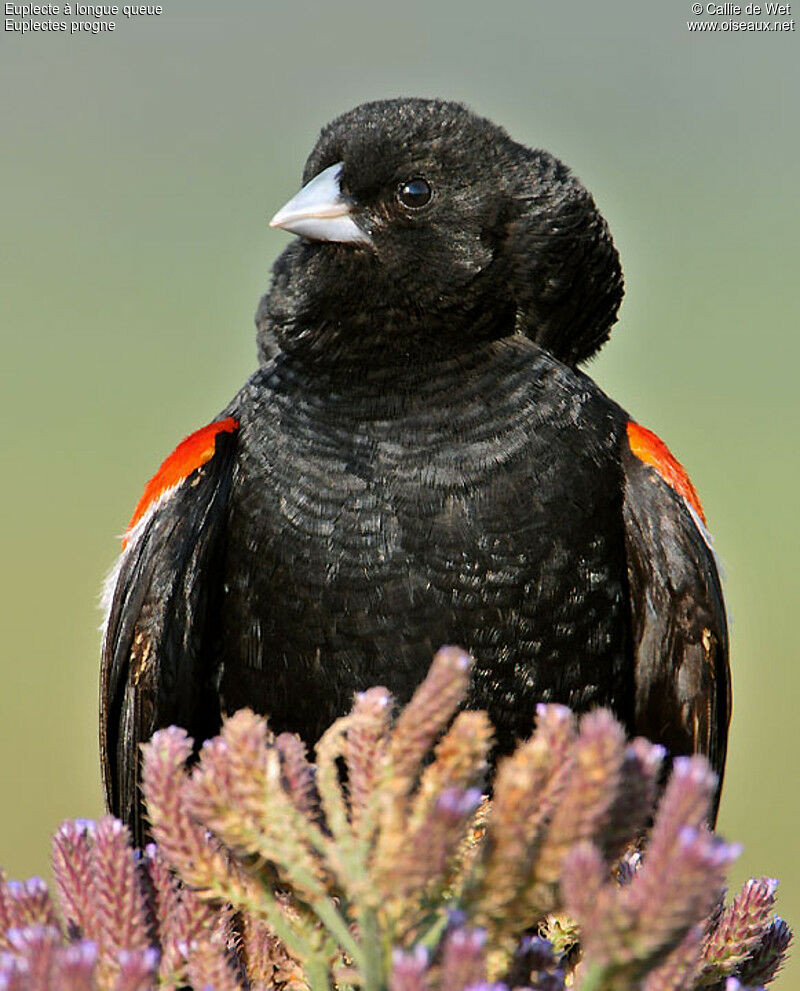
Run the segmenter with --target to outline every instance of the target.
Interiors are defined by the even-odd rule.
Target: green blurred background
[[[782,878],[780,911],[800,924],[800,852],[798,848],[798,557],[798,274],[799,34],[689,34],[690,2],[497,2],[412,0],[381,6],[345,0],[327,4],[166,0],[163,16],[118,21],[111,36],[1,34],[2,152],[0,159],[3,453],[0,693],[0,861],[14,877],[47,872],[48,836],[64,817],[101,814],[96,732],[98,590],[142,485],[177,440],[215,415],[255,366],[252,314],[287,235],[267,230],[267,217],[296,190],[302,164],[324,122],[362,100],[400,94],[457,97],[507,127],[515,137],[563,156],[594,192],[620,247],[628,286],[619,326],[591,374],[639,420],[660,432],[690,471],[704,501],[725,569],[732,624],[735,707],[720,830],[746,848],[732,880],[761,872]],[[784,989],[800,983],[798,964],[786,971]]]

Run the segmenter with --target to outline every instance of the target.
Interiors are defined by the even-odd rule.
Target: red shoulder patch
[[[152,505],[159,499],[164,492],[172,488],[189,476],[195,470],[208,462],[214,456],[217,435],[224,432],[231,433],[238,429],[239,423],[232,416],[222,420],[213,422],[186,437],[164,461],[156,473],[147,483],[132,516],[122,540],[123,549],[126,547],[130,533]]]
[[[702,522],[706,523],[704,512],[697,493],[686,471],[656,434],[633,421],[629,421],[627,425],[628,440],[632,453],[646,464],[654,468],[666,483],[685,499],[688,504],[696,511]]]

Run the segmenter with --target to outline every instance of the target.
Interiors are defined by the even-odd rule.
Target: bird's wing
[[[707,756],[722,783],[725,762],[731,701],[727,622],[719,572],[699,500],[684,470],[656,435],[630,421],[622,455],[624,477],[624,515],[633,630],[635,666],[635,730],[664,744],[673,755],[699,753]]]
[[[230,417],[214,422],[184,440],[150,480],[123,539],[123,552],[107,583],[107,614],[102,652],[100,695],[100,745],[105,797],[108,809],[130,826],[137,844],[144,838],[141,801],[138,791],[140,746],[157,729],[173,723],[183,726],[199,741],[216,732],[219,721],[219,704],[215,684],[215,664],[206,624],[222,585],[219,577],[238,423]]]

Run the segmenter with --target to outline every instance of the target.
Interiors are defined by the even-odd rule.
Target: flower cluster
[[[563,706],[540,705],[534,735],[498,764],[490,800],[484,793],[493,730],[484,712],[459,711],[469,685],[470,659],[456,648],[440,650],[424,683],[395,719],[391,694],[378,687],[359,695],[350,714],[334,723],[318,743],[313,764],[297,736],[272,734],[265,719],[245,709],[226,720],[219,736],[203,744],[195,762],[193,741],[175,726],[157,733],[144,748],[143,785],[154,842],[142,852],[132,850],[126,828],[114,819],[65,823],[53,839],[54,901],[41,880],[0,883],[0,989],[146,991],[153,988],[276,989],[395,991],[560,991],[568,986],[588,991],[723,991],[762,987],[775,978],[792,936],[785,922],[773,915],[776,881],[753,879],[726,905],[723,878],[737,852],[706,827],[716,781],[703,758],[676,759],[666,788],[659,788],[664,752],[641,738],[629,742],[612,714],[598,709],[578,719]]]

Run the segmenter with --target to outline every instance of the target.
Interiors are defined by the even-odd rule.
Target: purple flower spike
[[[143,748],[142,784],[153,843],[136,852],[126,827],[113,818],[63,822],[53,840],[54,905],[41,878],[9,883],[0,873],[0,991],[136,991],[188,987],[203,991],[337,986],[380,987],[392,991],[557,991],[591,985],[608,991],[756,991],[774,980],[792,939],[791,930],[774,913],[777,880],[753,878],[726,904],[725,871],[741,849],[718,838],[708,828],[709,809],[716,796],[716,779],[703,757],[678,757],[666,788],[660,787],[664,750],[642,739],[629,740],[611,712],[597,709],[577,718],[564,705],[539,705],[534,735],[499,760],[489,796],[473,785],[484,781],[494,731],[486,713],[460,709],[470,685],[469,657],[452,647],[438,653],[429,676],[397,719],[387,689],[371,689],[357,696],[352,711],[325,732],[312,759],[297,736],[273,734],[265,717],[246,709],[224,719],[221,732],[195,752],[193,741],[176,726],[160,730]]]
[[[7,953],[1,953],[0,958],[0,991],[30,991],[31,981],[28,962],[23,958]]]
[[[389,991],[429,991],[429,985],[426,976],[429,958],[427,951],[422,945],[418,945],[413,951],[407,952],[395,950],[392,956],[392,970],[389,982]]]
[[[118,955],[117,959],[119,970],[114,986],[114,991],[150,991],[158,967],[159,955],[155,949],[150,948],[142,950],[128,951],[123,950]]]
[[[442,977],[440,987],[442,991],[459,991],[466,986],[481,983],[486,980],[486,967],[485,948],[487,940],[487,932],[481,928],[460,928],[452,931],[446,936],[442,957]]]
[[[780,969],[793,937],[791,929],[783,919],[775,916],[747,960],[741,967],[741,976],[744,981],[756,985],[766,985],[774,979]]]
[[[24,928],[9,930],[6,935],[11,946],[18,956],[26,961],[29,984],[27,986],[33,991],[48,988],[55,965],[55,957],[61,941],[60,931],[55,927],[44,925],[35,925]]]
[[[97,830],[96,824],[90,820],[76,820],[63,822],[52,839],[51,861],[55,883],[64,917],[71,935],[88,937],[95,940],[99,937],[99,928],[91,893],[92,863],[92,852]]]
[[[6,927],[22,929],[31,926],[57,926],[57,917],[49,895],[46,883],[40,877],[33,877],[24,882],[9,881],[5,885],[4,914],[8,917],[4,920]]]
[[[80,942],[60,949],[57,954],[58,991],[93,991],[96,986],[93,978],[98,957],[97,945],[87,939]]]
[[[133,951],[147,949],[149,942],[147,914],[135,857],[130,844],[130,832],[117,820],[108,816],[99,821],[92,856],[92,872],[91,893],[98,921],[98,941],[103,969],[116,970],[114,962],[119,951]]]

